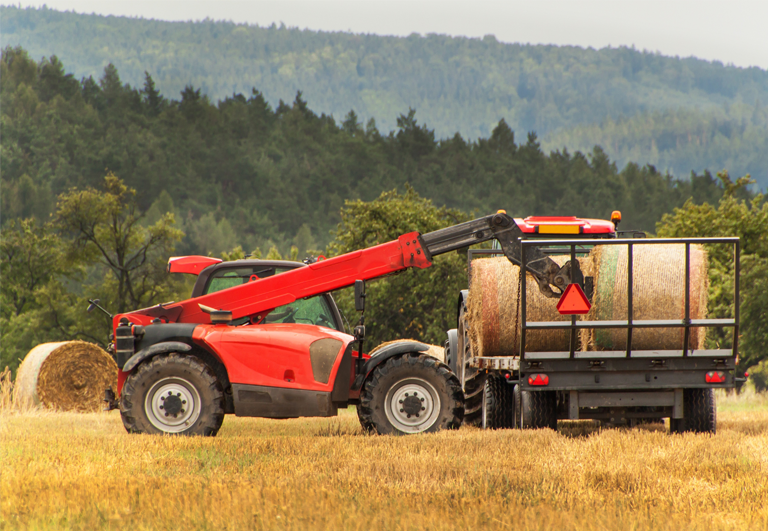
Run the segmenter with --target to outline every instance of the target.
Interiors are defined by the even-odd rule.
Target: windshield
[[[256,266],[225,268],[220,269],[212,274],[204,291],[204,295],[217,292],[226,289],[244,284],[256,278],[264,278],[292,270],[293,268],[278,267],[272,266],[260,266]]]
[[[324,296],[321,295],[305,299],[298,300],[287,305],[281,306],[275,309],[268,315],[264,321],[266,323],[292,323],[311,324],[334,329],[338,329],[332,312]]]

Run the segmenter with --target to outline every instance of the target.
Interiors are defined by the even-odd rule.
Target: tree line
[[[742,68],[690,58],[676,58],[625,47],[595,50],[575,47],[501,43],[491,36],[480,39],[415,34],[405,38],[311,31],[281,26],[260,27],[221,21],[169,22],[9,6],[0,8],[3,22],[0,46],[24,46],[36,59],[56,53],[78,77],[99,77],[107,64],[113,63],[127,82],[140,87],[148,70],[162,93],[178,95],[191,83],[214,102],[242,92],[247,98],[255,85],[274,109],[281,99],[290,102],[299,89],[313,110],[340,118],[353,108],[364,123],[373,117],[384,134],[397,129],[397,116],[412,106],[441,139],[459,132],[467,139],[488,138],[501,117],[516,132],[536,131],[547,147],[589,150],[597,143],[622,166],[630,161],[649,162],[682,178],[693,170],[729,168],[734,175],[751,172],[763,189],[768,183],[763,156],[754,143],[766,142],[764,117],[749,127],[741,122],[744,115],[768,106],[768,72],[758,68]],[[632,153],[632,148],[639,145],[649,153],[642,152]],[[727,162],[717,145],[726,145]],[[612,126],[630,120],[631,128]],[[652,142],[657,143],[658,157],[653,154]],[[677,117],[672,121],[664,117],[667,112]],[[689,114],[702,117],[691,121]]]
[[[176,249],[184,253],[219,253],[240,244],[247,248],[276,246],[284,254],[295,244],[301,253],[325,247],[341,218],[339,212],[346,199],[372,200],[383,191],[411,185],[417,193],[449,208],[482,214],[502,208],[514,215],[575,215],[605,218],[618,208],[624,213],[625,227],[652,231],[656,220],[692,196],[698,202],[716,201],[721,192],[717,179],[705,172],[681,181],[650,166],[631,163],[620,169],[598,146],[585,153],[560,150],[544,153],[534,132],[520,140],[502,118],[488,137],[470,141],[457,134],[441,139],[409,109],[397,117],[397,132],[382,134],[373,119],[363,124],[352,109],[339,124],[331,115],[313,113],[299,91],[291,103],[280,101],[274,109],[257,89],[213,103],[196,88],[187,85],[177,100],[163,96],[148,72],[141,88],[123,83],[115,66],[107,65],[101,77],[76,79],[55,56],[34,62],[22,48],[5,48],[0,61],[0,86],[3,154],[2,209],[3,219],[35,217],[45,221],[54,210],[54,198],[72,187],[98,187],[106,172],[112,172],[137,191],[137,205],[153,222],[166,212],[174,212],[178,226],[186,234]]]

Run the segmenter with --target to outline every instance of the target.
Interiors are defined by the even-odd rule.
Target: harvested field
[[[659,424],[633,429],[600,430],[589,422],[562,423],[562,434],[548,430],[487,432],[469,428],[426,436],[392,437],[362,435],[352,408],[336,419],[303,419],[280,421],[227,417],[217,439],[127,435],[117,413],[0,412],[0,529],[418,529],[768,529],[768,396],[751,396],[720,399],[718,435],[668,435]]]

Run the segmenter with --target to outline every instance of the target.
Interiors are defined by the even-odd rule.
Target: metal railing
[[[704,351],[699,355],[736,355],[738,350],[740,250],[739,237],[722,237],[722,238],[626,239],[600,240],[596,245],[627,245],[627,320],[578,321],[576,315],[571,316],[570,321],[534,322],[527,322],[527,289],[521,289],[521,313],[520,354],[521,360],[526,358],[525,346],[527,330],[570,330],[569,358],[576,358],[577,332],[581,329],[627,329],[626,351],[593,351],[579,352],[580,357],[615,357],[619,354],[628,357],[632,356],[632,333],[635,328],[684,328],[682,356],[686,357],[692,354],[689,348],[691,327],[733,327],[733,338],[732,349],[719,349],[715,351]],[[685,288],[684,299],[685,303],[684,318],[680,320],[633,320],[633,250],[635,245],[659,245],[661,244],[676,244],[685,246]],[[690,248],[692,244],[732,244],[734,260],[734,317],[730,319],[690,319]],[[526,248],[533,247],[561,246],[570,249],[570,259],[576,261],[576,247],[584,245],[584,240],[567,240],[522,240],[521,259],[521,286],[525,286]],[[660,356],[678,351],[649,351],[647,355]],[[635,351],[635,357],[643,356],[642,351]],[[541,353],[530,353],[542,358]]]

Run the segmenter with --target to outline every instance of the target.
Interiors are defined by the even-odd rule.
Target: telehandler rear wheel
[[[377,368],[363,386],[358,413],[363,429],[381,434],[403,435],[416,433],[435,432],[444,429],[458,429],[461,425],[464,410],[463,393],[456,377],[445,364],[428,355],[412,353],[389,359]]]
[[[140,433],[215,436],[222,424],[224,415],[224,394],[220,384],[211,369],[194,356],[173,353],[157,356],[142,364],[128,377],[123,388],[120,403],[120,411],[125,428],[132,433]]]

